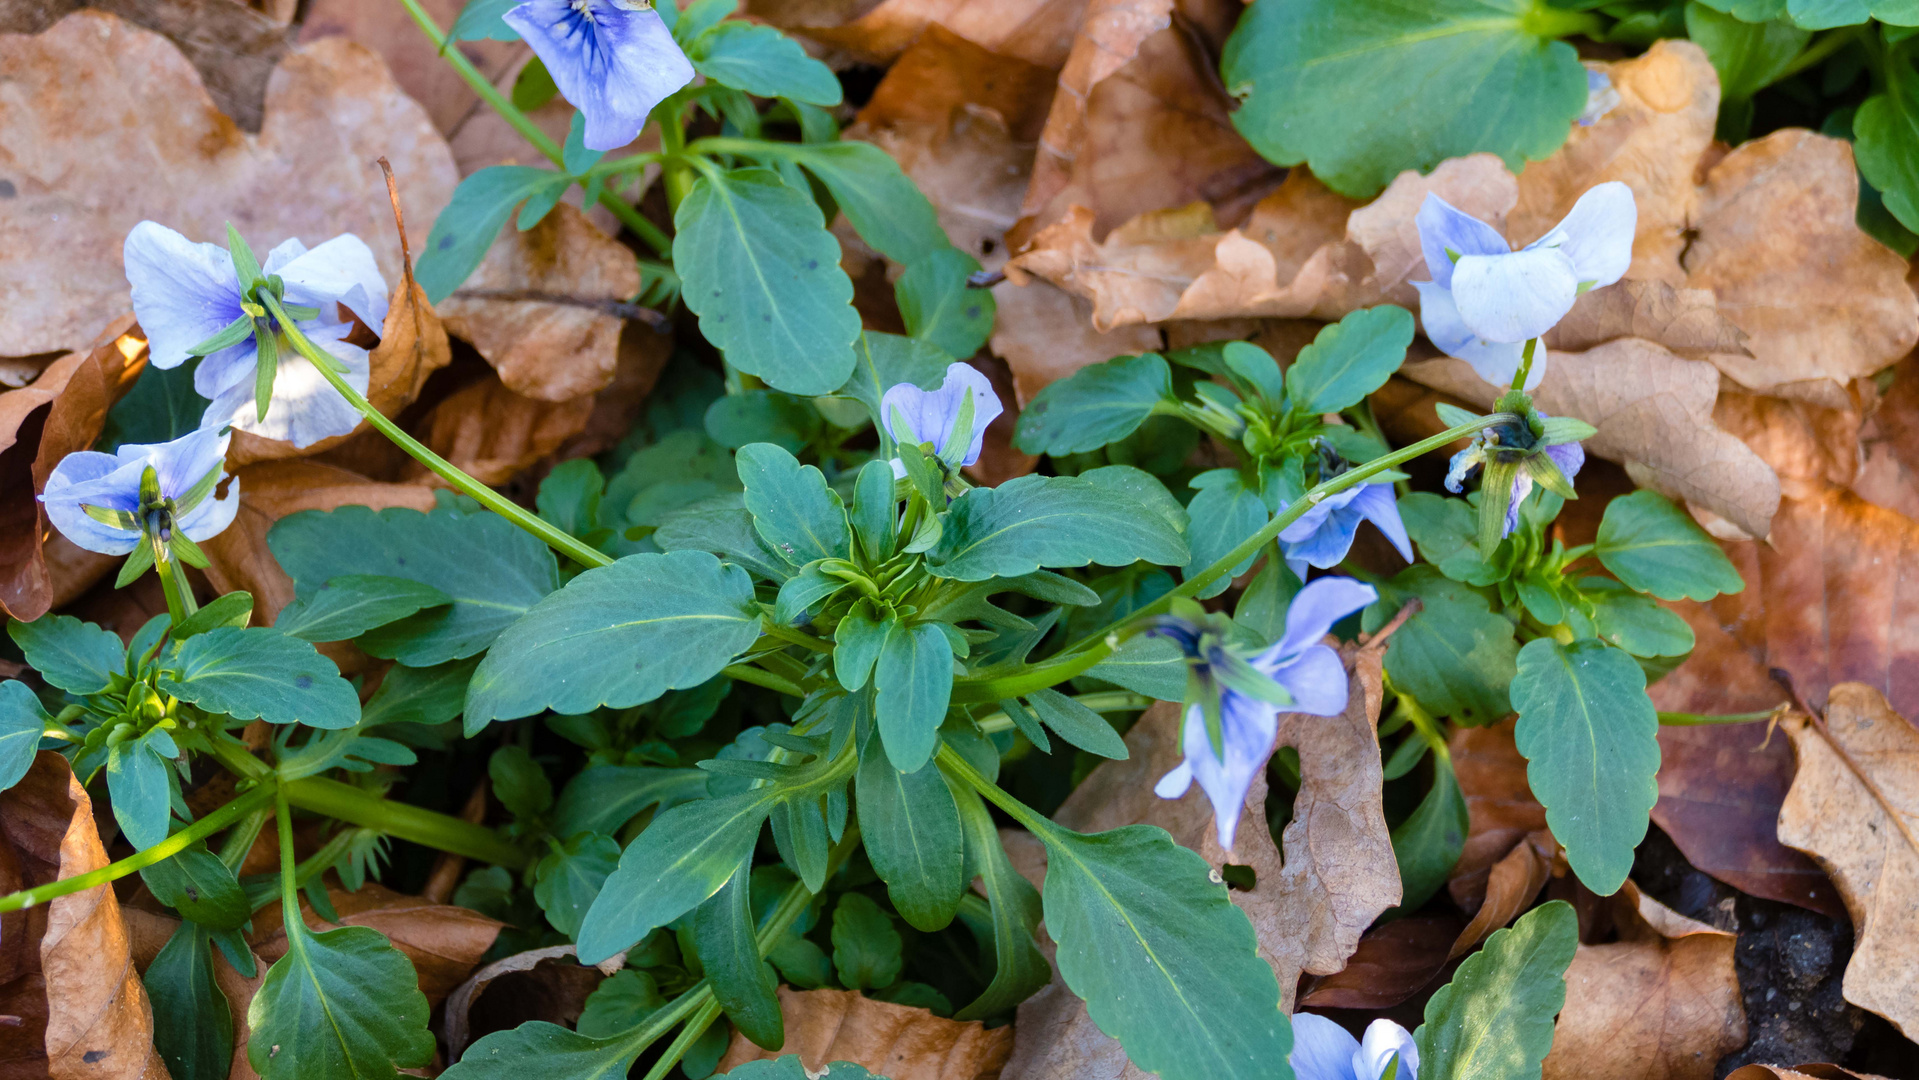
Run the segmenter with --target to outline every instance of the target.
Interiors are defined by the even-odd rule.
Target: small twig
[[[1423,609],[1423,602],[1417,596],[1407,602],[1389,622],[1372,634],[1360,633],[1357,640],[1363,647],[1373,648],[1382,643],[1399,629],[1414,615]]]
[[[615,317],[643,322],[659,333],[669,328],[669,320],[660,312],[637,304],[607,299],[593,299],[528,289],[473,289],[459,289],[453,294],[454,298],[547,303],[597,310]]]
[[[416,359],[423,356],[425,349],[425,332],[411,264],[410,247],[404,224],[404,217],[394,173],[387,158],[381,155],[377,162],[383,173],[402,251],[403,282],[414,329],[413,349]],[[374,328],[377,334],[382,328]]]

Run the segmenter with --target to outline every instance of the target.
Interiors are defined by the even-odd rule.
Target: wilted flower
[[[560,93],[579,110],[584,121],[583,143],[588,149],[605,151],[625,146],[638,136],[656,105],[692,80],[694,70],[658,13],[650,5],[626,0],[530,0],[506,12],[502,19],[521,35],[544,65]]]
[[[931,392],[909,383],[896,384],[887,390],[881,399],[881,412],[887,430],[896,442],[932,446],[934,455],[951,470],[976,463],[981,453],[986,428],[1004,409],[987,377],[967,363],[955,362],[948,366],[942,385]],[[897,478],[905,475],[905,466],[895,457],[892,467]]]
[[[1536,478],[1550,488],[1559,488],[1562,495],[1571,495],[1571,482],[1583,466],[1586,454],[1578,441],[1552,442],[1550,436],[1539,438],[1532,449],[1516,448],[1509,443],[1513,433],[1495,428],[1483,431],[1467,448],[1453,455],[1445,481],[1446,489],[1454,493],[1463,492],[1463,482],[1483,466],[1500,463],[1518,467],[1512,473],[1509,501],[1505,509],[1502,538],[1516,527],[1521,504],[1533,488]],[[1542,425],[1553,418],[1541,413],[1536,413]],[[1589,432],[1591,428],[1579,423],[1579,429]],[[1482,500],[1489,497],[1482,489]]]
[[[123,444],[112,454],[85,450],[66,455],[55,467],[40,498],[53,525],[76,545],[102,554],[125,555],[135,550],[150,530],[165,543],[176,529],[192,541],[203,541],[223,531],[233,521],[239,502],[237,481],[229,484],[224,495],[216,495],[230,435],[215,429],[202,428],[165,444]]]
[[[1279,709],[1329,717],[1343,712],[1348,702],[1348,679],[1337,651],[1320,643],[1335,622],[1377,600],[1374,588],[1346,577],[1327,577],[1306,585],[1294,598],[1287,612],[1285,632],[1277,642],[1251,657],[1243,657],[1230,645],[1226,629],[1179,616],[1167,616],[1149,633],[1175,640],[1187,655],[1193,684],[1181,734],[1185,760],[1161,779],[1153,790],[1164,799],[1180,798],[1196,779],[1213,804],[1220,845],[1230,851],[1248,787],[1273,747]],[[1211,701],[1216,699],[1220,750],[1216,751],[1207,716]]]
[[[1412,282],[1421,295],[1421,321],[1429,339],[1444,352],[1470,363],[1481,377],[1497,385],[1509,385],[1518,372],[1528,342],[1538,338],[1565,316],[1580,293],[1616,282],[1630,266],[1637,211],[1630,187],[1614,180],[1588,190],[1558,225],[1528,246],[1515,252],[1495,228],[1457,209],[1430,192],[1415,219],[1431,282]],[[1538,343],[1524,390],[1534,390],[1545,370],[1544,343]]]
[[[1333,1020],[1310,1013],[1296,1013],[1291,1017],[1295,1046],[1287,1058],[1298,1080],[1416,1080],[1420,1056],[1412,1035],[1403,1027],[1386,1019],[1376,1019],[1367,1027],[1363,1040],[1357,1039]]]
[[[1308,510],[1279,534],[1287,564],[1298,578],[1305,580],[1308,566],[1324,569],[1336,566],[1346,558],[1361,522],[1370,519],[1409,563],[1413,560],[1412,546],[1397,507],[1392,482],[1359,484],[1330,496]]]
[[[231,249],[193,241],[152,221],[142,221],[127,235],[123,255],[136,316],[148,337],[150,360],[157,368],[174,368],[195,354],[205,357],[195,372],[195,390],[211,401],[202,425],[236,428],[301,447],[354,430],[362,417],[313,365],[285,342],[284,330],[258,302],[254,290],[273,287],[301,333],[344,365],[343,379],[363,395],[368,388],[369,366],[367,350],[343,340],[354,331],[353,316],[378,333],[388,308],[387,286],[366,243],[349,233],[310,249],[294,238],[273,249],[259,270],[262,280],[241,285]],[[270,400],[263,416],[255,395],[259,387],[262,327],[270,331],[273,368]]]

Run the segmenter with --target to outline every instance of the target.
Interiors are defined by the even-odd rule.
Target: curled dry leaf
[[[824,989],[801,991],[783,985],[778,991],[786,1039],[777,1050],[764,1050],[736,1031],[716,1071],[723,1073],[748,1061],[774,1059],[787,1054],[798,1054],[805,1068],[816,1073],[836,1061],[849,1061],[889,1080],[996,1080],[1012,1049],[1013,1031],[1010,1027],[987,1029],[980,1021],[962,1022],[936,1016],[928,1010],[872,1000],[852,991]]]
[[[302,918],[317,933],[345,925],[368,926],[383,933],[412,962],[421,990],[434,1008],[466,980],[505,924],[473,911],[455,906],[429,903],[418,897],[401,894],[372,881],[351,893],[330,885],[327,893],[342,921],[336,924],[321,919],[302,901]],[[287,947],[281,908],[275,903],[255,914],[250,943],[262,960],[271,963],[285,954]]]
[[[571,944],[526,951],[499,959],[479,969],[447,998],[443,1030],[450,1060],[458,1061],[467,1046],[480,1036],[533,1020],[569,1026],[580,1019],[587,997],[605,977],[597,968],[578,964],[575,949]],[[499,991],[487,998],[488,990]]]
[[[1628,884],[1607,901],[1620,939],[1610,944],[1580,945],[1566,974],[1566,1004],[1557,1021],[1552,1049],[1543,1063],[1543,1080],[1712,1080],[1718,1059],[1746,1044],[1747,1028],[1734,962],[1735,936],[1677,914]]]
[[[1181,760],[1179,704],[1160,702],[1143,714],[1126,736],[1129,758],[1101,763],[1062,805],[1055,819],[1070,829],[1093,832],[1139,823],[1158,825],[1216,866],[1231,863],[1252,868],[1255,887],[1229,893],[1253,923],[1261,953],[1276,972],[1285,1010],[1290,1012],[1301,974],[1329,975],[1343,970],[1372,921],[1401,899],[1399,876],[1380,802],[1382,783],[1376,728],[1381,696],[1382,641],[1374,647],[1342,649],[1352,674],[1348,709],[1339,717],[1281,714],[1276,746],[1294,746],[1299,751],[1301,783],[1281,845],[1274,845],[1264,812],[1267,793],[1263,770],[1254,775],[1232,852],[1219,848],[1210,802],[1196,789],[1177,801],[1154,796],[1151,785]],[[1056,980],[1019,1007],[1017,1041],[1005,1080],[1087,1075],[1145,1077],[1127,1059],[1118,1042],[1097,1029],[1080,1000]]]
[[[53,535],[37,497],[55,466],[68,453],[89,448],[100,434],[109,408],[125,393],[144,366],[145,344],[128,316],[113,323],[91,347],[65,355],[47,366],[30,385],[0,394],[0,608],[13,617],[30,621],[46,613],[55,603],[71,600],[111,568],[115,560],[83,552],[62,540],[50,546]],[[49,545],[56,558],[48,559]]]
[[[883,65],[896,58],[937,25],[983,47],[1056,71],[1067,61],[1089,0],[883,0],[875,6],[870,0],[810,2],[755,0],[749,9],[779,26],[838,48],[861,62]]]
[[[1530,907],[1558,862],[1557,845],[1546,824],[1545,810],[1533,796],[1526,776],[1527,762],[1515,749],[1512,719],[1488,728],[1459,728],[1448,743],[1453,765],[1468,810],[1469,826],[1462,853],[1447,884],[1450,897],[1473,918],[1450,945],[1449,959],[1461,956]]]
[[[1331,975],[1310,977],[1302,984],[1297,1005],[1301,1008],[1389,1009],[1412,998],[1444,972],[1464,925],[1461,920],[1450,914],[1420,914],[1392,920],[1373,928],[1362,937],[1357,949],[1342,970]]]
[[[151,1041],[154,1021],[147,996],[134,967],[129,936],[112,887],[102,885],[0,917],[0,1015],[9,1035],[0,1042],[0,1074],[59,1078],[164,1079],[168,1073]],[[109,862],[96,829],[90,799],[59,754],[42,750],[20,783],[0,794],[0,892],[11,892],[99,869]]]
[[[384,154],[394,165],[415,251],[458,180],[451,154],[423,110],[397,88],[377,54],[341,39],[324,40],[291,52],[269,78],[261,133],[248,135],[217,109],[192,66],[171,41],[98,12],[78,11],[40,35],[0,35],[0,57],[19,98],[35,107],[12,110],[0,131],[0,160],[19,192],[0,216],[0,356],[69,350],[86,342],[130,305],[121,259],[124,237],[139,220],[155,219],[195,240],[218,241],[230,220],[259,252],[297,236],[312,245],[348,231],[368,242],[390,287],[403,278],[387,193],[374,159]],[[128,177],[165,177],[165,184],[129,183]]]
[[[1889,1080],[1877,1074],[1858,1073],[1830,1064],[1820,1063],[1802,1065],[1795,1069],[1777,1065],[1755,1064],[1744,1066],[1728,1074],[1725,1080]]]
[[[1858,939],[1846,972],[1842,991],[1847,1001],[1885,1017],[1909,1039],[1919,1035],[1919,730],[1872,686],[1844,682],[1831,689],[1823,723],[1797,713],[1780,724],[1791,738],[1799,769],[1779,817],[1779,840],[1812,856],[1827,870],[1844,898]]]
[[[508,225],[473,275],[439,308],[450,332],[469,341],[494,367],[507,387],[519,395],[547,402],[567,402],[601,390],[613,380],[624,318],[619,312],[640,289],[641,280],[631,251],[599,230],[579,210],[563,204],[555,207],[535,228],[522,232]]]
[[[1584,443],[1588,452],[1622,463],[1636,482],[1717,514],[1752,536],[1767,536],[1780,499],[1779,481],[1769,466],[1742,441],[1714,425],[1713,410],[1719,387],[1719,373],[1711,364],[1682,358],[1652,342],[1628,337],[1581,353],[1552,354],[1547,377],[1535,396],[1538,407],[1547,414],[1576,416],[1597,427],[1597,434]],[[1500,392],[1460,360],[1409,361],[1400,373],[1413,380],[1488,408]]]

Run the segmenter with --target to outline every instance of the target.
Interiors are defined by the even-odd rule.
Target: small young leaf
[[[209,712],[239,720],[263,719],[274,724],[301,723],[317,728],[334,729],[354,726],[361,714],[358,695],[332,661],[318,653],[311,644],[267,628],[222,628],[189,639],[167,665],[171,672],[158,678],[158,688]]]
[[[961,826],[953,795],[939,770],[929,762],[913,773],[900,773],[886,756],[882,739],[872,738],[862,748],[857,783],[859,816],[865,850],[875,870],[888,887],[888,894],[896,910],[911,926],[926,932],[938,931],[950,923],[966,889]]]
[[[559,848],[548,853],[536,867],[535,899],[553,927],[570,938],[577,936],[587,911],[618,864],[620,853],[619,844],[609,836],[584,831],[571,837]]]
[[[771,967],[760,957],[750,899],[750,861],[744,862],[723,887],[696,910],[693,916],[693,935],[697,953],[716,1000],[740,1032],[762,1047],[776,1050],[786,1042],[783,1018],[777,992],[778,982]]]
[[[836,106],[843,100],[841,86],[831,68],[807,55],[799,43],[770,26],[728,20],[714,25],[689,42],[685,50],[695,69],[712,81],[762,97],[781,97],[822,106]]]
[[[452,604],[452,598],[435,587],[407,579],[374,575],[346,575],[334,578],[289,603],[275,620],[274,628],[287,635],[315,643],[351,640],[370,630],[427,609]]]
[[[666,1004],[651,974],[628,967],[605,979],[588,995],[576,1028],[583,1035],[596,1038],[608,1037],[630,1031]]]
[[[1915,72],[1907,49],[1899,60],[1886,64],[1887,90],[1868,98],[1859,108],[1852,121],[1859,170],[1871,186],[1880,192],[1885,209],[1908,229],[1919,230],[1919,149],[1914,148],[1919,136],[1919,72]]]
[[[1068,743],[1088,752],[1108,759],[1123,760],[1130,755],[1122,737],[1102,716],[1054,689],[1041,689],[1028,695],[1027,700],[1042,721]]]
[[[1511,928],[1494,931],[1481,950],[1465,960],[1450,983],[1434,994],[1425,1007],[1423,1024],[1413,1033],[1420,1052],[1419,1080],[1538,1080],[1542,1061],[1552,1044],[1554,1019],[1566,1001],[1565,973],[1578,946],[1578,918],[1570,904],[1553,900],[1521,917]]]
[[[1508,689],[1518,651],[1512,623],[1492,610],[1489,601],[1476,590],[1446,578],[1430,566],[1409,567],[1380,588],[1381,600],[1366,610],[1362,626],[1370,632],[1387,623],[1410,598],[1419,598],[1424,606],[1392,636],[1384,665],[1395,686],[1416,698],[1428,711],[1474,727],[1493,722],[1509,712]]]
[[[174,1080],[225,1080],[232,1066],[233,1042],[232,1016],[226,996],[215,983],[208,931],[194,922],[182,922],[141,976],[155,1016],[164,1020],[153,1025],[153,1043]]]
[[[458,716],[463,707],[469,681],[478,661],[470,659],[453,661],[427,668],[414,668],[399,664],[390,668],[372,697],[363,706],[360,724],[362,730],[389,723],[410,723],[428,726],[444,723]]]
[[[1685,620],[1672,610],[1612,579],[1589,577],[1579,580],[1579,591],[1594,605],[1593,622],[1596,635],[1638,657],[1684,657],[1694,648],[1695,634]]]
[[[854,505],[849,515],[850,523],[859,539],[866,560],[875,566],[892,556],[897,508],[894,477],[887,462],[875,459],[862,467],[855,485]]]
[[[9,634],[22,651],[28,664],[52,685],[77,695],[90,695],[106,689],[113,675],[125,669],[127,659],[118,635],[68,615],[44,615],[33,622],[9,621]]]
[[[874,668],[875,710],[877,728],[888,755],[896,768],[916,771],[927,762],[939,743],[938,729],[945,719],[953,683],[953,653],[950,643],[937,624],[927,623],[908,625],[889,622],[890,626]]]
[[[771,444],[757,443],[741,449],[736,457],[740,480],[745,488],[744,502],[762,539],[796,568],[826,558],[847,559],[850,555],[850,531],[840,496],[828,488],[819,468],[800,464],[790,453]]]
[[[1390,834],[1402,884],[1402,901],[1393,911],[1408,915],[1422,907],[1447,881],[1461,854],[1468,828],[1468,810],[1448,757],[1434,754],[1434,784],[1409,817]],[[1424,746],[1424,741],[1414,734],[1408,744]]]
[[[165,731],[156,729],[136,739],[130,739],[111,746],[108,757],[107,780],[114,816],[127,840],[138,850],[143,850],[167,839],[173,785],[170,759],[178,756],[177,748]]]
[[[859,892],[842,894],[834,910],[831,935],[834,948],[833,958],[840,982],[850,989],[875,989],[888,986],[898,979],[902,962],[902,940],[890,920],[874,901]]]
[[[1392,304],[1353,311],[1336,323],[1323,328],[1312,343],[1302,350],[1284,377],[1291,406],[1310,415],[1334,413],[1358,403],[1385,383],[1403,362],[1413,337],[1414,321],[1409,311]]]
[[[850,692],[859,690],[864,686],[894,624],[892,620],[874,621],[856,608],[838,622],[835,632],[834,668],[836,676],[842,687]]]
[[[1504,579],[1506,572],[1480,558],[1476,543],[1477,520],[1472,508],[1465,499],[1449,498],[1426,492],[1414,492],[1398,501],[1399,512],[1410,538],[1417,544],[1420,555],[1449,579],[1476,586],[1492,585]]]
[[[524,748],[515,743],[495,749],[488,762],[488,773],[494,795],[507,810],[517,817],[530,817],[544,813],[554,803],[551,784],[543,769]]]
[[[252,908],[233,872],[200,842],[171,857],[141,870],[141,877],[156,899],[174,909],[184,919],[218,930],[234,929],[246,925],[252,914]]]
[[[1162,357],[1151,353],[1135,356],[1123,356],[1080,369],[1068,378],[1049,383],[1019,414],[1015,440],[1020,449],[1031,454],[1063,455],[1093,450],[1131,435],[1160,405],[1175,403],[1169,366]]]
[[[1632,588],[1667,600],[1688,599],[1706,601],[1721,593],[1737,593],[1744,589],[1744,582],[1718,545],[1687,513],[1656,492],[1643,489],[1609,502],[1598,531],[1594,552],[1607,569]]]
[[[598,526],[601,501],[606,487],[605,480],[598,466],[589,458],[576,458],[558,464],[540,484],[535,504],[541,517],[574,536],[583,536]]]
[[[970,358],[984,345],[992,329],[996,314],[996,301],[989,289],[970,286],[969,277],[981,269],[975,258],[951,246],[934,248],[910,263],[894,285],[895,298],[910,336],[932,343],[956,359]]]
[[[1259,493],[1246,486],[1245,478],[1239,470],[1222,468],[1201,473],[1188,482],[1199,491],[1188,506],[1191,522],[1186,535],[1193,550],[1185,565],[1190,575],[1204,571],[1270,522],[1272,514]],[[1235,578],[1249,570],[1257,556],[1255,552],[1201,592],[1197,598],[1205,599],[1225,591]]]
[[[287,924],[288,952],[270,968],[248,1011],[248,1061],[264,1080],[290,1080],[319,1076],[395,1080],[398,1068],[424,1067],[432,1058],[436,1042],[427,1027],[429,1009],[412,963],[377,930],[353,925],[315,935],[297,920]]]

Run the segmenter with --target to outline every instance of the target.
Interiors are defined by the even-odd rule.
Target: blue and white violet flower
[[[1294,598],[1287,612],[1285,631],[1277,642],[1252,656],[1243,656],[1229,641],[1233,629],[1219,615],[1163,616],[1149,634],[1174,640],[1186,655],[1192,676],[1182,734],[1184,761],[1155,784],[1155,793],[1168,800],[1182,797],[1196,779],[1212,803],[1220,845],[1230,851],[1248,788],[1274,748],[1279,710],[1331,717],[1346,710],[1349,680],[1337,651],[1321,642],[1335,622],[1377,600],[1374,588],[1346,577],[1325,577],[1306,585]],[[1216,702],[1218,749],[1207,715]]]
[[[965,362],[950,363],[940,388],[928,391],[910,383],[899,383],[886,390],[880,404],[886,430],[896,442],[932,447],[930,452],[951,472],[976,463],[981,454],[986,427],[1004,411],[988,377]],[[896,478],[906,476],[905,465],[896,456],[891,463]]]
[[[224,493],[218,491],[230,435],[215,428],[202,428],[165,444],[124,444],[111,454],[87,450],[68,454],[55,466],[40,498],[53,525],[72,542],[85,549],[108,555],[128,555],[150,535],[170,544],[175,530],[196,543],[221,533],[233,521],[239,505],[238,480],[227,483]]]
[[[193,241],[152,221],[142,221],[129,233],[124,246],[125,267],[136,317],[148,338],[150,362],[167,370],[195,355],[205,355],[194,375],[195,391],[211,401],[201,425],[210,428],[232,427],[301,447],[354,430],[363,417],[308,360],[286,343],[284,330],[256,301],[254,289],[273,288],[300,332],[343,365],[342,379],[364,396],[369,383],[368,351],[345,340],[355,329],[355,319],[379,334],[388,309],[388,288],[366,243],[349,233],[310,249],[294,238],[273,249],[259,269],[262,281],[241,286],[233,249]],[[273,367],[270,399],[263,409],[258,397],[262,332],[270,335]]]
[[[1297,1080],[1417,1080],[1419,1053],[1413,1037],[1404,1027],[1385,1019],[1376,1019],[1367,1027],[1363,1039],[1356,1039],[1336,1022],[1319,1015],[1301,1012],[1291,1016],[1294,1047],[1288,1058]]]
[[[1582,195],[1566,217],[1538,240],[1515,252],[1496,229],[1429,193],[1415,219],[1431,281],[1412,283],[1421,296],[1421,324],[1435,347],[1470,364],[1481,377],[1498,386],[1509,386],[1520,369],[1528,342],[1538,342],[1523,391],[1532,391],[1543,377],[1547,358],[1540,337],[1566,316],[1581,293],[1617,282],[1630,265],[1637,218],[1633,193],[1626,184],[1616,181],[1599,184]]]
[[[1301,582],[1306,579],[1308,566],[1326,569],[1337,566],[1347,557],[1361,521],[1371,521],[1409,564],[1413,561],[1412,545],[1398,510],[1392,482],[1359,484],[1329,496],[1310,508],[1278,535],[1287,565]],[[1285,511],[1287,504],[1282,503],[1279,510]]]
[[[521,35],[546,68],[559,92],[581,112],[584,147],[601,151],[621,148],[636,139],[656,105],[691,81],[695,71],[658,13],[650,5],[626,0],[529,0],[504,13],[503,20]]]

